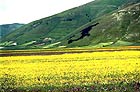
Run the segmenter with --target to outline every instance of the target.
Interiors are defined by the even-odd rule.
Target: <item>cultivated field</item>
[[[26,56],[6,56],[0,57],[0,92],[140,92],[140,51],[134,50],[128,51],[130,50],[125,50],[127,51],[113,51],[93,52],[73,53],[69,53],[53,55],[46,55],[40,56],[42,55]]]

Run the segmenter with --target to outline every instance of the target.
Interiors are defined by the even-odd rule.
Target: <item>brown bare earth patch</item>
[[[34,50],[1,50],[0,53],[0,57],[11,56],[26,56],[41,55],[57,55],[66,54],[79,53],[94,52],[103,52],[107,51],[105,52],[120,51],[135,50],[140,50],[140,46],[126,46],[128,47],[124,47],[110,48],[95,48],[97,49],[93,48],[85,48],[87,49],[79,48],[81,49],[77,48],[76,49],[74,48],[60,49],[42,49],[38,50],[40,49]]]

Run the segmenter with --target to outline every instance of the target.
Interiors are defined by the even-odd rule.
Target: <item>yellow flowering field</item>
[[[139,92],[140,88],[140,51],[113,51],[111,52],[99,52],[72,54],[53,55],[43,56],[35,55],[37,56],[18,56],[0,57],[0,92]]]

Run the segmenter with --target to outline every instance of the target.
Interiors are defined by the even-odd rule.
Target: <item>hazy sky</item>
[[[94,1],[92,0],[0,0],[0,24],[18,23],[28,23],[35,20],[49,16],[63,11],[80,5],[87,3],[91,1]]]

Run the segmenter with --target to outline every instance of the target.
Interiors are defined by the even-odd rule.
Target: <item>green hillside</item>
[[[140,3],[136,3],[138,4],[131,4],[128,6],[122,9],[115,11],[114,12],[101,17],[83,26],[67,36],[62,40],[62,45],[69,47],[76,47],[87,46],[100,47],[111,46],[115,46],[132,45],[140,45]],[[83,31],[90,31],[84,34],[81,32],[85,32]],[[88,30],[88,29],[92,24],[92,28]],[[81,36],[84,35],[84,37]],[[96,24],[98,25],[95,25]]]
[[[24,25],[25,24],[14,23],[12,24],[6,24],[0,25],[0,39],[11,32],[20,27]]]
[[[16,45],[15,48],[47,48],[60,46],[61,47],[73,47],[90,46],[101,47],[105,45],[105,46],[114,45],[116,46],[121,44],[124,45],[139,45],[139,14],[140,10],[136,8],[138,7],[139,9],[139,3],[138,5],[134,4],[139,2],[139,0],[96,0],[94,1],[86,4],[63,12],[52,16],[35,21],[32,22],[16,30],[3,38],[2,37],[2,42],[0,46],[10,46],[11,43],[17,43],[17,47]],[[135,12],[135,14],[133,14],[133,13],[133,7]],[[125,11],[122,10],[125,9]]]

